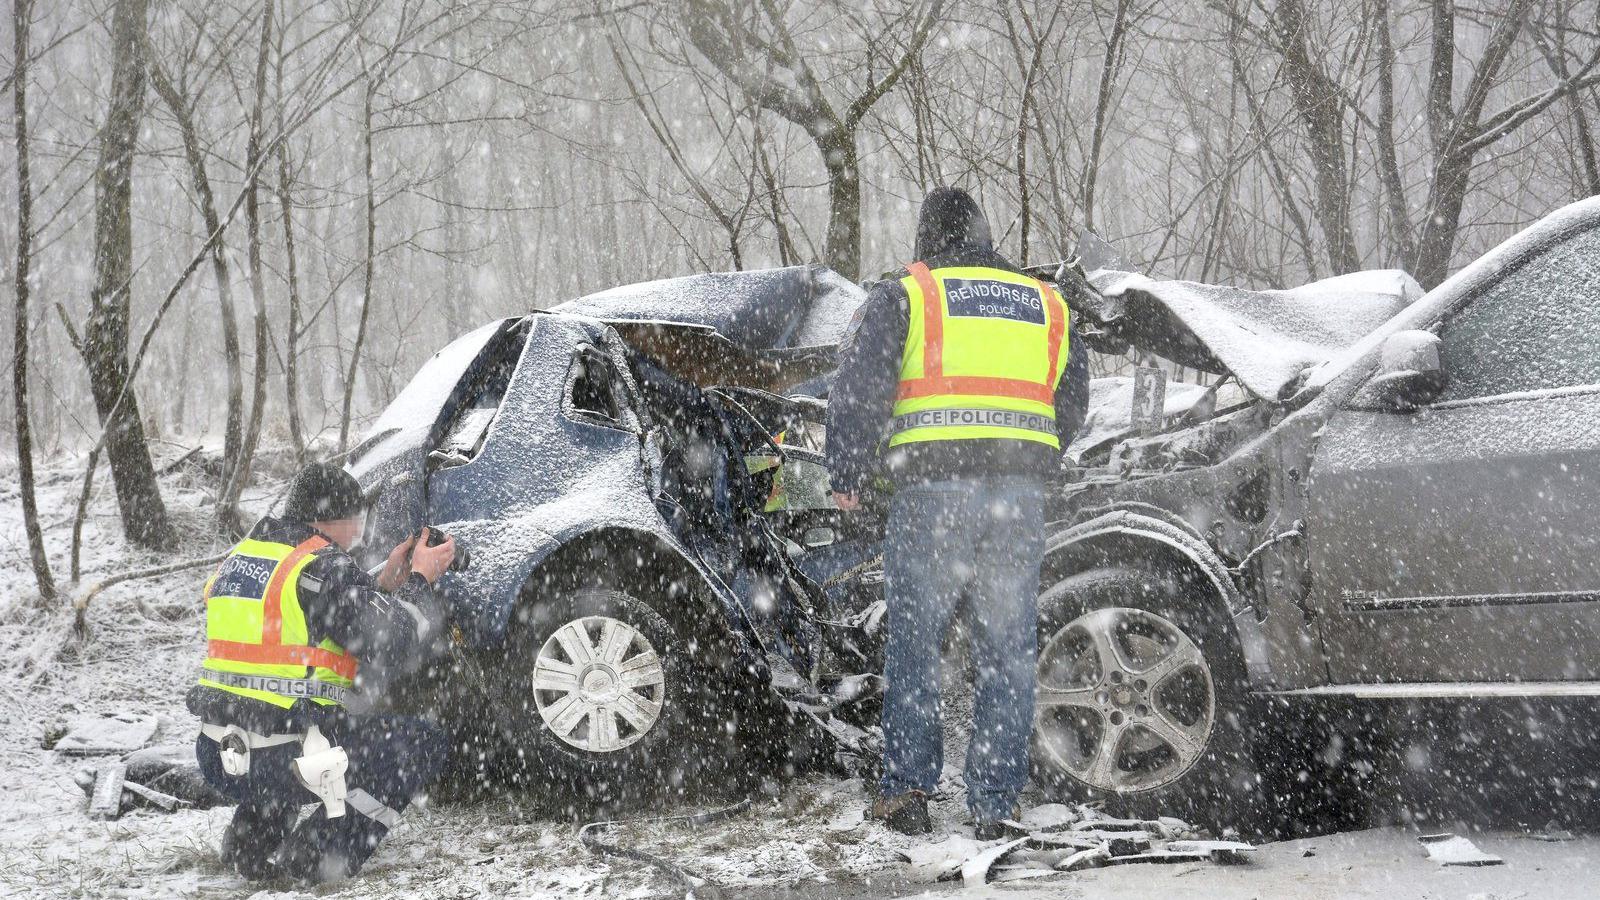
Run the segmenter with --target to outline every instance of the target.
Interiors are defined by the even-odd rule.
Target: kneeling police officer
[[[313,883],[348,877],[359,870],[411,800],[441,769],[449,747],[443,732],[423,719],[362,713],[387,680],[420,667],[432,657],[446,627],[445,607],[431,588],[456,555],[453,538],[429,547],[427,531],[395,547],[375,579],[346,552],[361,538],[364,502],[355,478],[336,466],[318,463],[303,468],[291,486],[282,518],[265,517],[233,550],[205,586],[207,656],[186,703],[203,722],[196,753],[203,777],[239,805],[222,841],[223,862],[251,880],[280,878]],[[321,803],[309,818],[298,821],[302,803]]]

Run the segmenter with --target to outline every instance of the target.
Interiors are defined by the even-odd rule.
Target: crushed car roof
[[[1232,374],[1242,386],[1257,396],[1276,400],[1289,394],[1306,370],[1323,363],[1376,329],[1424,294],[1418,282],[1400,270],[1372,270],[1334,277],[1292,289],[1259,291],[1185,281],[1156,281],[1136,273],[1100,270],[1088,276],[1100,297],[1082,297],[1079,312],[1085,317],[1084,338],[1090,345],[1107,352],[1120,352],[1130,344],[1183,365],[1218,374]]]
[[[773,269],[692,275],[615,287],[560,304],[549,311],[582,315],[613,323],[628,322],[694,326],[715,331],[743,352],[797,351],[836,346],[842,339],[852,316],[865,300],[865,290],[832,270],[815,264]]]

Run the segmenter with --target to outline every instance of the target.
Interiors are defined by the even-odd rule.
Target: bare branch
[[[1580,70],[1561,83],[1543,92],[1519,100],[1489,118],[1472,137],[1462,145],[1462,153],[1476,153],[1486,148],[1538,115],[1563,98],[1583,89],[1600,84],[1600,72],[1595,71],[1600,65],[1600,48]]]
[[[870,87],[848,107],[844,120],[846,129],[853,129],[878,101],[893,88],[920,54],[942,12],[944,0],[934,0],[915,31],[904,53],[889,72]]]

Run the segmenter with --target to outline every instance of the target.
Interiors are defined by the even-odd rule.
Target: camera
[[[460,572],[467,570],[470,564],[470,552],[461,540],[457,538],[455,546],[455,554],[449,567],[449,571]],[[451,538],[449,534],[434,526],[426,526],[427,535],[426,546],[439,546]],[[414,533],[413,538],[421,538],[424,530],[420,528]]]

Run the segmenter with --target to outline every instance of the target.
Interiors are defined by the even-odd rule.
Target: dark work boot
[[[221,863],[249,881],[266,881],[276,878],[279,873],[272,859],[294,822],[296,807],[280,808],[274,807],[258,808],[248,805],[239,805],[222,838],[220,851]]]
[[[282,875],[298,883],[310,885],[339,881],[356,876],[387,833],[387,828],[347,807],[345,816],[330,820],[321,809],[298,826],[285,842],[281,861]]]
[[[932,832],[932,825],[927,806],[927,795],[918,789],[893,796],[880,797],[873,802],[869,811],[869,818],[883,822],[890,829],[905,835],[922,835]]]
[[[981,842],[995,841],[1024,836],[1027,832],[1001,818],[990,818],[974,813],[974,838]],[[1020,812],[1014,804],[1008,818],[1013,821],[1020,817]]]

